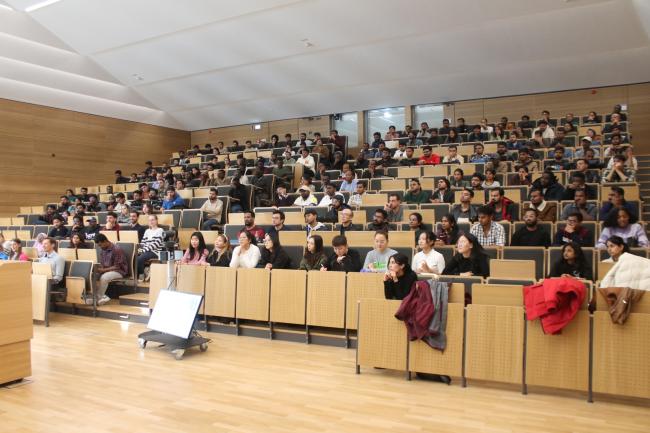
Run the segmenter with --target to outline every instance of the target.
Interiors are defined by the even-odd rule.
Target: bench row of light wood
[[[650,364],[646,361],[650,355],[650,298],[646,297],[636,305],[626,325],[613,325],[603,299],[597,297],[597,311],[591,316],[584,305],[572,322],[565,327],[560,335],[545,335],[538,321],[525,321],[521,286],[473,284],[473,302],[464,309],[462,303],[453,302],[449,304],[447,328],[447,349],[443,352],[435,351],[422,342],[409,342],[403,323],[393,317],[400,302],[381,299],[361,299],[359,306],[359,320],[357,366],[377,367],[412,372],[440,374],[472,379],[521,385],[525,394],[528,385],[581,391],[599,393],[646,398],[650,398]]]

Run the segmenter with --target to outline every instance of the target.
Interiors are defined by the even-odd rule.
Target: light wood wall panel
[[[455,124],[455,119],[460,117],[464,117],[467,124],[472,124],[479,123],[480,119],[484,117],[484,100],[480,99],[481,100],[476,100],[460,101],[455,103],[454,114],[455,118],[452,124]]]
[[[329,136],[330,126],[330,116],[326,115],[311,117],[298,119],[298,132],[302,133],[302,132],[306,133],[308,137],[312,137],[315,132],[319,132],[324,137]]]
[[[0,183],[3,187],[3,193],[0,199],[0,214],[17,214],[21,205],[38,205],[55,200],[69,187],[112,183],[114,170],[120,168],[125,174],[142,170],[147,159],[159,164],[170,158],[171,152],[189,147],[191,133],[184,131],[19,102],[4,99],[0,99],[0,146],[2,153],[0,160]]]
[[[628,108],[632,133],[634,137],[633,141],[636,154],[650,154],[650,83],[628,86],[629,107]]]
[[[531,108],[534,107],[534,97],[531,95],[526,95],[520,96],[484,99],[484,115],[488,120],[490,122],[498,122],[502,116],[506,116],[511,121],[518,121],[524,113],[529,114],[532,118],[535,114],[530,112]]]

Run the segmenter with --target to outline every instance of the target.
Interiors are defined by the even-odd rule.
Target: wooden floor
[[[374,432],[406,433],[411,432],[649,432],[650,404],[638,401],[633,404],[599,400],[592,405],[579,398],[554,393],[521,395],[517,390],[471,385],[466,388],[416,380],[407,383],[401,375],[382,370],[363,369],[361,376],[354,373],[354,350],[217,334],[205,334],[214,340],[206,353],[188,352],[182,361],[177,361],[167,352],[152,345],[141,351],[137,346],[137,334],[145,329],[143,325],[65,315],[53,314],[51,328],[36,326],[33,344],[33,382],[9,388],[0,388],[0,433],[45,432],[49,433],[216,432]]]

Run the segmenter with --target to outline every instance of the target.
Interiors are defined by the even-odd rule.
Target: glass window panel
[[[395,126],[397,131],[403,131],[405,124],[405,107],[393,107],[388,108],[369,110],[366,113],[366,134],[367,140],[371,141],[374,132],[379,132],[383,138],[391,125]]]
[[[429,128],[437,127],[441,127],[444,116],[443,104],[425,104],[423,105],[415,105],[413,108],[413,123],[412,127],[416,130],[419,130],[421,122],[427,122]]]
[[[357,112],[353,112],[349,113],[344,113],[334,116],[334,128],[338,131],[339,135],[348,137],[348,148],[358,147],[358,143],[359,139],[358,134],[358,116]]]

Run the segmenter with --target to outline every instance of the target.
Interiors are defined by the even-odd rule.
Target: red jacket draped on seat
[[[586,296],[586,286],[576,278],[563,277],[546,279],[541,283],[524,287],[524,300],[528,321],[540,318],[543,330],[547,334],[558,334],[576,315]]]

